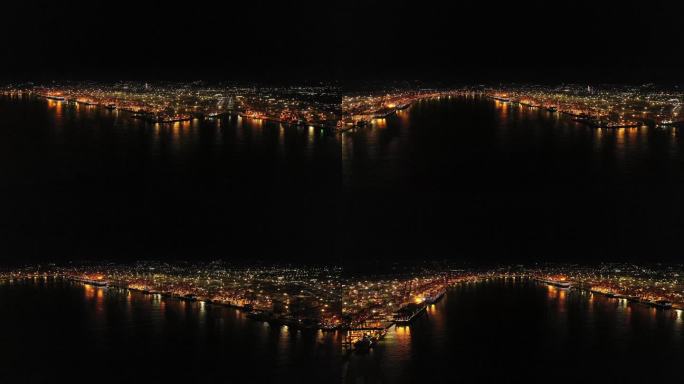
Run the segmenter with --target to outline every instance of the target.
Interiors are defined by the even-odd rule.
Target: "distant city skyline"
[[[419,82],[376,82],[357,88],[342,86],[336,82],[317,82],[306,85],[279,86],[245,82],[236,83],[135,81],[111,82],[83,81],[17,82],[3,86],[0,90],[9,95],[24,94],[53,101],[88,106],[95,106],[127,113],[130,118],[143,120],[152,123],[169,123],[199,120],[214,120],[233,116],[261,121],[265,120],[293,126],[304,126],[341,132],[370,124],[404,110],[419,101],[472,95],[488,97],[503,104],[543,110],[597,128],[636,128],[644,126],[664,127],[684,125],[684,89],[674,86],[660,86],[652,83],[639,85],[593,84],[565,84],[547,85],[518,83],[491,85],[445,86]]]

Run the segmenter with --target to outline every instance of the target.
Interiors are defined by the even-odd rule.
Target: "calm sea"
[[[2,96],[0,100],[0,229],[0,251],[6,261],[168,258],[240,258],[352,264],[362,260],[445,258],[472,261],[677,261],[684,252],[684,204],[682,138],[678,129],[593,129],[548,112],[507,105],[474,96],[420,102],[384,120],[377,120],[369,127],[339,135],[308,127],[288,127],[274,123],[234,118],[227,120],[154,125],[130,119],[127,113],[31,98]]]

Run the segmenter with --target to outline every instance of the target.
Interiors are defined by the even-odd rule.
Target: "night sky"
[[[263,81],[402,79],[447,80],[471,82],[527,81],[564,82],[570,81],[615,82],[681,82],[684,77],[678,67],[684,28],[681,22],[682,3],[671,1],[587,1],[553,2],[546,1],[508,2],[472,0],[442,2],[394,1],[278,2],[262,0],[236,3],[199,1],[178,5],[162,1],[128,2],[51,2],[39,5],[28,2],[4,3],[3,43],[0,49],[0,65],[5,66],[1,76],[6,79],[122,79],[242,79]]]

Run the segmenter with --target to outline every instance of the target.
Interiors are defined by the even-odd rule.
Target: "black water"
[[[0,98],[0,174],[3,192],[0,243],[3,257],[10,260],[49,260],[94,259],[134,260],[144,258],[245,258],[280,259],[290,254],[293,260],[331,259],[335,237],[331,224],[337,214],[340,189],[339,147],[335,139],[309,127],[287,128],[271,123],[234,119],[215,122],[189,122],[170,125],[152,125],[131,119],[127,113],[92,107],[81,107],[31,98],[14,99]]]
[[[659,260],[681,261],[683,242],[682,137],[677,129],[592,129],[545,112],[504,105],[480,98],[459,98],[420,102],[405,111],[356,132],[337,135],[305,127],[289,127],[238,119],[156,126],[132,120],[123,113],[27,98],[0,98],[0,264],[79,259],[133,260],[142,258],[179,259],[210,258],[341,263],[350,274],[366,260],[445,258],[472,262]],[[115,381],[163,381],[209,379],[225,381],[410,382],[549,380],[623,381],[668,378],[678,381],[677,361],[681,361],[681,314],[622,304],[612,300],[586,297],[528,284],[495,283],[456,290],[409,329],[393,330],[370,355],[342,358],[337,336],[269,328],[232,311],[62,283],[40,281],[0,286],[0,381],[42,382],[56,378]]]
[[[248,319],[237,310],[151,296],[122,290],[100,288],[56,280],[35,280],[0,284],[0,381],[5,382],[142,382],[318,382],[341,383],[492,382],[680,382],[682,361],[684,320],[681,312],[661,310],[577,291],[566,291],[524,280],[497,280],[452,288],[442,301],[431,307],[409,327],[392,328],[384,339],[367,354],[344,355],[341,350],[341,334],[316,331],[296,331]]]
[[[331,379],[339,380],[341,369],[341,349],[338,334],[319,331],[294,331],[284,327],[271,328],[268,324],[251,320],[235,309],[161,298],[123,290],[99,288],[58,280],[38,280],[0,284],[0,304],[2,311],[0,318],[0,381],[5,383],[24,382],[64,382],[85,383],[94,381],[111,383],[132,382],[197,382],[208,379],[223,382],[324,382]]]
[[[444,382],[675,382],[681,381],[681,361],[684,356],[684,318],[681,312],[660,310],[575,290],[567,291],[529,281],[508,279],[457,287],[451,290],[442,302],[428,308],[427,314],[418,319],[409,327],[393,328],[383,341],[366,355],[355,355],[345,366],[346,382],[381,382],[385,383]]]
[[[4,262],[90,258],[124,260],[147,258],[251,258],[349,264],[368,259],[443,258],[471,261],[605,261],[609,260],[678,261],[684,249],[682,139],[678,129],[593,129],[546,112],[505,105],[481,98],[457,98],[421,102],[392,117],[355,132],[337,135],[306,127],[289,127],[238,119],[156,126],[130,119],[125,113],[29,98],[0,97],[0,209],[0,248]]]

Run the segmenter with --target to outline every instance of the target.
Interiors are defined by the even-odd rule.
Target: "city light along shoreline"
[[[131,113],[131,117],[151,123],[163,124],[195,120],[216,120],[233,116],[259,121],[269,121],[290,126],[307,126],[341,133],[382,121],[423,100],[445,100],[456,96],[488,98],[501,107],[515,106],[543,111],[553,114],[567,116],[570,120],[595,128],[684,127],[684,93],[676,89],[664,89],[648,86],[614,86],[584,87],[577,85],[553,86],[520,85],[495,88],[485,86],[445,88],[416,88],[387,87],[361,92],[315,94],[315,91],[305,90],[297,93],[291,88],[279,88],[263,91],[257,88],[214,88],[172,83],[149,88],[138,83],[125,83],[114,86],[79,84],[59,86],[25,88],[5,88],[4,93],[15,94],[28,94],[62,103],[71,103],[102,107]]]
[[[69,281],[102,288],[111,288],[127,290],[153,296],[191,302],[200,302],[205,304],[238,309],[246,313],[249,319],[268,323],[272,326],[287,326],[294,329],[311,329],[325,331],[332,331],[339,330],[345,332],[342,347],[346,353],[363,353],[369,350],[383,339],[391,327],[406,327],[411,325],[413,321],[427,312],[428,306],[437,303],[447,296],[449,290],[463,285],[484,283],[496,280],[519,279],[523,281],[532,281],[548,286],[563,290],[575,290],[603,296],[607,299],[624,300],[630,303],[642,305],[659,309],[680,311],[684,310],[684,305],[675,305],[671,302],[666,300],[652,300],[644,297],[625,295],[579,283],[575,284],[563,278],[551,277],[537,277],[525,274],[518,275],[488,276],[468,279],[460,279],[444,287],[433,296],[429,297],[422,297],[419,302],[405,304],[395,313],[393,321],[388,322],[380,327],[368,327],[348,325],[332,328],[305,325],[287,321],[266,315],[249,316],[255,313],[250,305],[233,302],[203,299],[199,298],[194,295],[175,295],[171,293],[123,286],[111,285],[107,282],[73,276],[69,277],[61,277]]]
[[[236,270],[214,270],[202,266],[185,269],[173,266],[167,268],[171,275],[157,267],[115,267],[108,273],[102,268],[89,268],[71,272],[55,270],[40,272],[23,270],[0,273],[0,282],[52,278],[107,289],[119,289],[162,298],[236,308],[246,313],[250,319],[269,323],[272,327],[287,326],[292,328],[344,332],[343,348],[348,351],[363,352],[382,340],[392,326],[405,327],[428,312],[427,308],[448,295],[450,288],[498,280],[528,281],[562,290],[573,290],[600,295],[604,298],[666,311],[671,310],[681,317],[684,302],[681,298],[684,281],[680,281],[678,270],[665,269],[661,272],[637,268],[632,271],[624,271],[620,268],[604,268],[598,271],[587,268],[551,268],[545,271],[531,269],[516,271],[505,269],[482,271],[455,270],[421,271],[406,275],[367,278],[345,277],[331,277],[330,271],[312,271],[300,268],[292,268],[288,271],[275,268]],[[297,286],[307,281],[306,285],[323,287],[310,303],[312,312],[320,311],[318,317],[290,312],[285,305],[280,312],[275,310],[276,300],[260,302],[237,293],[263,288],[262,297],[281,295],[281,300],[287,297],[287,288]],[[224,276],[225,288],[214,291],[208,288],[213,284],[211,275]],[[339,299],[341,306],[326,312],[322,303],[332,303]],[[254,281],[271,281],[280,285],[261,284]],[[328,276],[321,285],[319,276]]]
[[[210,114],[198,113],[191,115],[173,116],[161,118],[151,112],[143,110],[137,110],[126,108],[120,108],[115,104],[104,104],[86,101],[80,101],[76,99],[68,99],[63,97],[46,95],[33,93],[28,94],[36,97],[60,102],[78,104],[103,108],[110,110],[116,110],[129,113],[131,118],[154,124],[169,124],[197,120],[209,120],[207,121],[219,120],[230,117],[236,117],[259,121],[267,121],[282,124],[288,126],[306,126],[321,129],[331,129],[331,127],[323,124],[303,122],[293,122],[258,114],[251,114],[235,111],[231,112],[211,113]]]
[[[68,105],[79,105],[102,108],[112,111],[119,111],[128,113],[130,118],[139,120],[152,124],[169,124],[197,120],[213,121],[233,117],[257,121],[266,121],[294,127],[303,126],[327,130],[335,130],[336,126],[328,121],[316,121],[296,116],[311,114],[312,112],[305,110],[300,111],[294,110],[294,115],[286,110],[281,112],[282,116],[273,116],[265,111],[247,109],[245,110],[235,109],[216,111],[202,109],[196,110],[190,105],[183,105],[181,109],[192,112],[180,112],[176,113],[158,112],[139,106],[133,106],[136,102],[125,100],[100,99],[92,96],[74,97],[67,95],[68,92],[59,91],[51,92],[42,92],[34,90],[22,90],[12,89],[1,91],[6,95],[14,95],[34,97],[40,99],[44,99]],[[320,111],[313,111],[313,113],[324,114]],[[276,101],[288,104],[284,100]]]

